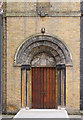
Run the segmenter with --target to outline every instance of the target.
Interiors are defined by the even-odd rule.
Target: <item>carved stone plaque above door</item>
[[[34,66],[38,67],[41,66],[39,67],[44,66],[48,66],[53,67],[51,66],[56,66],[55,59],[50,55],[46,53],[41,53],[35,56],[34,57],[31,63],[33,67]]]
[[[38,15],[41,15],[39,16],[43,17],[47,16],[50,10],[50,2],[38,2],[37,5],[37,11]]]

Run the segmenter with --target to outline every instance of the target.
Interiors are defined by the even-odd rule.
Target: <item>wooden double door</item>
[[[54,67],[32,67],[32,108],[37,109],[51,109],[56,108],[56,68]]]

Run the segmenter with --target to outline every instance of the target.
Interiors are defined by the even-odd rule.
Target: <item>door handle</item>
[[[44,96],[46,96],[46,92],[44,92]]]
[[[43,94],[45,93],[43,92],[39,92]]]
[[[46,92],[39,92],[42,94],[46,96]]]

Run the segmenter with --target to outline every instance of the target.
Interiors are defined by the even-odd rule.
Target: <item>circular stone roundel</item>
[[[35,56],[39,57],[40,59],[43,56],[45,57],[45,61],[48,57],[49,55],[51,60],[52,59],[53,59],[52,64],[55,64],[56,61],[56,64],[66,64],[71,65],[72,63],[71,55],[67,47],[59,40],[54,37],[47,35],[38,35],[36,36],[35,36],[29,39],[26,39],[26,41],[24,41],[18,49],[15,56],[15,64],[26,65],[24,64],[28,65],[26,64],[30,65],[34,63],[36,58]],[[41,59],[39,60],[43,61]],[[41,54],[41,57],[40,56]]]

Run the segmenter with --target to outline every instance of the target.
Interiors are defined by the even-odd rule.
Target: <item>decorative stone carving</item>
[[[50,55],[45,53],[41,53],[35,56],[34,57],[31,63],[32,66],[37,66],[35,67],[42,66],[55,66],[56,64],[55,59]]]
[[[67,47],[59,40],[51,36],[45,35],[38,35],[36,36],[35,36],[27,40],[18,48],[15,58],[15,63],[17,64],[24,65],[22,64],[27,64],[31,65],[31,61],[33,60],[34,56],[35,56],[41,53],[47,53],[52,56],[53,56],[54,60],[55,58],[56,64],[66,64],[71,65],[72,63],[72,61],[70,53]]]
[[[37,5],[37,11],[38,15],[41,15],[39,16],[44,17],[49,14],[50,8],[50,2],[38,2]]]

